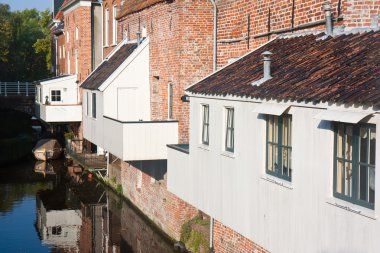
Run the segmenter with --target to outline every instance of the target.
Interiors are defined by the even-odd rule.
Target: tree
[[[50,72],[50,60],[51,56],[50,43],[50,30],[48,24],[51,18],[48,10],[40,12],[35,9],[27,9],[22,11],[10,12],[9,6],[0,4],[0,38],[2,38],[0,44],[0,67],[6,71],[0,71],[0,80],[5,81],[33,81],[48,77]]]

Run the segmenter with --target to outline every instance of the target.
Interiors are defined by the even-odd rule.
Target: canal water
[[[50,164],[30,160],[0,168],[0,252],[86,252],[90,252],[169,253],[173,253],[173,244],[124,200],[77,167],[67,166],[65,161],[61,161]]]

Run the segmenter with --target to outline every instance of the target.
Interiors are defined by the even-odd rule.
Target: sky
[[[15,11],[20,10],[35,8],[38,10],[46,10],[47,8],[51,9],[52,4],[52,0],[0,0],[0,4],[6,4],[10,5],[11,11]]]

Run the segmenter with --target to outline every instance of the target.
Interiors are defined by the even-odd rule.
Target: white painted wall
[[[37,117],[46,122],[51,123],[77,122],[81,122],[82,120],[82,106],[80,105],[45,105],[37,103],[35,104],[36,108],[35,112]]]
[[[78,122],[82,121],[82,113],[81,106],[79,100],[79,96],[78,85],[76,82],[76,76],[74,75],[57,78],[52,80],[43,81],[38,85],[36,85],[37,89],[36,100],[36,116],[44,121],[49,123],[58,122]],[[59,90],[61,93],[61,101],[51,101],[51,92],[54,90]],[[46,104],[46,95],[48,97],[49,105]]]
[[[141,44],[139,48],[135,50],[129,58],[121,66],[110,78],[107,82],[110,83],[104,91],[104,115],[117,120],[126,121],[136,121],[141,120],[146,121],[150,121],[150,94],[149,71],[149,44],[147,40],[146,42]]]
[[[49,81],[41,82],[40,85],[36,85],[37,88],[41,86],[41,90],[42,100],[44,104],[46,100],[46,96],[48,96],[51,105],[75,105],[79,104],[78,89],[78,85],[76,82],[76,75],[71,76],[63,77],[55,79]],[[57,102],[51,101],[51,90],[61,90],[61,101]],[[39,101],[36,102],[39,103]]]
[[[293,118],[293,152],[292,156],[293,168],[293,176],[291,184],[265,174],[265,160],[266,122],[261,115],[253,112],[257,104],[246,102],[197,98],[192,97],[190,117],[190,156],[186,158],[183,153],[169,149],[168,170],[168,189],[178,196],[254,242],[273,252],[289,253],[300,252],[379,252],[380,248],[380,222],[379,218],[380,202],[380,194],[376,195],[375,210],[371,210],[342,201],[333,197],[333,155],[334,136],[330,123],[312,118],[322,110],[316,108],[292,107],[289,112]],[[235,110],[235,152],[231,157],[223,152],[224,120],[224,106],[233,106]],[[200,145],[201,141],[201,103],[210,104],[210,145],[206,148]],[[337,204],[362,213],[355,213],[334,205]],[[370,121],[379,125],[379,114]],[[377,141],[377,158],[380,157],[380,142]],[[380,173],[376,173],[376,184],[380,186]],[[380,130],[377,126],[377,139],[380,140]],[[380,169],[378,164],[376,170]]]
[[[125,161],[144,160],[148,160],[167,159],[167,150],[166,145],[174,143],[178,141],[178,122],[173,121],[169,122],[119,122],[108,118],[104,118],[104,144],[104,148],[113,154]]]
[[[92,91],[87,89],[83,89],[83,100],[82,98],[83,104],[83,134],[84,138],[97,145],[101,150],[104,146],[104,142],[103,111],[103,93],[99,91]],[[96,93],[96,118],[92,118],[92,93]],[[89,104],[88,113],[87,112],[87,104]],[[89,98],[89,103],[87,103],[87,98]]]

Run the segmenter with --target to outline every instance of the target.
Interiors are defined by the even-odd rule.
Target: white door
[[[118,120],[123,121],[138,121],[142,118],[138,116],[142,114],[138,112],[140,108],[139,107],[138,94],[137,90],[138,91],[137,87],[132,87],[130,88],[118,88],[118,94],[117,99],[118,109],[117,114],[118,112]]]

